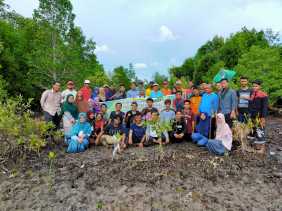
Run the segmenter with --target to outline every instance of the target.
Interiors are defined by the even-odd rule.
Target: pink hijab
[[[222,143],[226,149],[228,149],[230,152],[232,145],[232,132],[230,128],[226,122],[225,123],[225,118],[223,114],[222,113],[218,113],[220,114],[217,114],[216,124],[217,124],[216,134],[216,138],[214,139],[222,141]]]

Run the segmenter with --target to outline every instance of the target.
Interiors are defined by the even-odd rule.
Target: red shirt
[[[79,90],[82,92],[83,98],[84,101],[88,101],[90,98],[92,94],[92,89],[89,87],[83,87]]]
[[[102,129],[104,126],[104,120],[102,119],[100,120],[96,120],[95,123],[95,130],[100,129]]]
[[[186,111],[188,110],[183,110],[184,119],[187,126],[187,132],[188,134],[192,134],[193,133],[193,129],[194,115],[192,111],[190,110]]]

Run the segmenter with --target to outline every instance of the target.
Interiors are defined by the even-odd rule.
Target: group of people
[[[234,119],[243,123],[251,120],[259,122],[251,136],[255,147],[258,152],[265,153],[265,119],[267,115],[268,97],[261,89],[262,81],[258,80],[252,81],[252,88],[249,87],[248,77],[240,77],[240,89],[234,90],[229,87],[229,81],[224,78],[218,83],[213,85],[205,83],[196,86],[189,82],[188,87],[184,88],[180,80],[176,81],[172,89],[169,88],[169,82],[165,80],[161,86],[154,82],[150,82],[146,89],[143,83],[132,82],[130,90],[126,91],[125,86],[121,84],[117,91],[107,85],[91,90],[89,79],[84,81],[84,85],[77,93],[73,81],[68,81],[66,90],[60,93],[60,83],[54,82],[52,89],[44,91],[40,101],[44,114],[45,121],[53,123],[58,130],[62,119],[67,148],[67,152],[72,153],[83,152],[91,145],[96,146],[106,144],[113,144],[118,140],[122,150],[135,145],[140,147],[158,144],[179,143],[185,141],[191,141],[217,155],[223,155],[232,150],[232,127]],[[122,103],[117,100],[125,98],[146,98],[146,107],[139,110],[137,101],[131,101],[131,109],[125,113],[122,110]],[[162,111],[154,107],[154,99],[174,94],[173,100],[168,99],[164,100],[165,107]],[[108,112],[107,104],[108,100],[116,100],[115,111]],[[166,129],[158,130],[164,125],[171,125]]]

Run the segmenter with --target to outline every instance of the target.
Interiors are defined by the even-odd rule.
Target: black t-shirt
[[[240,89],[237,91],[238,101],[238,109],[239,111],[244,113],[248,111],[249,105],[249,100],[243,99],[240,97],[251,97],[252,91],[252,89],[248,89],[250,88],[246,89]]]
[[[178,134],[185,133],[186,129],[186,125],[184,120],[180,120],[182,121],[174,121],[172,126],[173,132],[174,133]]]
[[[105,134],[113,136],[114,135],[119,134],[117,133],[121,134],[124,134],[125,132],[124,128],[121,123],[118,127],[114,127],[114,125],[112,124],[108,124],[110,125],[107,125],[104,131],[105,131]]]
[[[115,116],[119,116],[121,121],[122,123],[125,115],[125,113],[121,111],[117,113],[116,111],[112,111],[110,115],[110,119],[113,120]]]

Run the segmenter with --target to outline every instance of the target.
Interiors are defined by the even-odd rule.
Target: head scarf
[[[216,140],[220,140],[225,147],[226,149],[231,150],[232,144],[232,132],[230,128],[226,122],[225,121],[225,117],[222,113],[218,113],[220,114],[217,114],[216,127],[217,125],[216,134]]]
[[[90,136],[91,132],[92,131],[91,126],[87,121],[87,114],[83,112],[81,113],[79,113],[77,122],[75,124],[72,129],[71,134],[71,136],[76,136],[81,132],[83,132],[84,135],[89,136]],[[85,118],[85,120],[82,124],[80,121],[80,118],[83,117]]]
[[[83,112],[87,113],[90,109],[89,110],[89,105],[87,101],[84,101],[83,96],[81,92],[78,92],[77,96],[76,97],[76,103],[78,110],[78,112]],[[78,97],[81,93],[81,99],[78,98]]]
[[[62,106],[62,110],[61,113],[63,114],[65,112],[69,112],[72,116],[72,117],[76,119],[78,114],[78,110],[76,105],[74,103],[70,103],[69,100],[70,97],[75,97],[71,94],[69,94],[68,96],[67,94],[66,100],[63,104]]]

